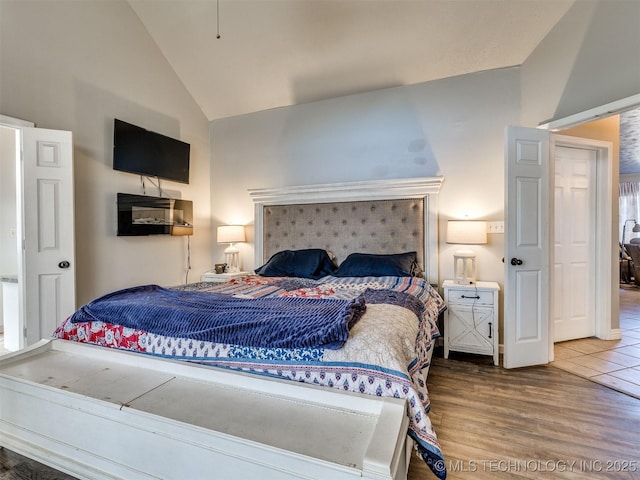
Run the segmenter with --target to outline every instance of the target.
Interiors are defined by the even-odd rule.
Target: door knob
[[[58,267],[62,269],[65,269],[70,267],[70,262],[68,261],[61,261],[60,263],[59,261]]]
[[[510,261],[511,265],[517,266],[518,265],[522,265],[523,263],[524,262],[520,259],[513,257]]]

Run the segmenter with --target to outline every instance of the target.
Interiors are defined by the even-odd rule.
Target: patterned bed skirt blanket
[[[445,462],[428,414],[430,407],[426,381],[434,340],[439,335],[436,321],[444,306],[443,300],[431,286],[422,279],[413,277],[375,277],[347,278],[327,277],[315,280],[247,275],[222,284],[202,282],[170,289],[179,296],[195,292],[229,296],[236,299],[331,299],[351,302],[364,296],[364,308],[357,322],[351,322],[348,339],[341,348],[262,346],[249,345],[225,341],[190,338],[176,332],[154,332],[119,320],[116,316],[95,318],[86,315],[69,318],[56,329],[54,336],[58,338],[116,348],[158,356],[286,379],[379,396],[406,398],[410,416],[409,435],[416,443],[418,454],[439,478],[446,478]]]

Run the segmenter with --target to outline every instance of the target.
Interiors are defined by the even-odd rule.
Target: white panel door
[[[549,363],[549,284],[550,256],[549,239],[552,202],[549,193],[550,166],[549,161],[549,131],[517,127],[507,127],[505,153],[506,161],[505,209],[506,215],[505,229],[504,368],[514,368],[523,366]]]
[[[554,203],[554,265],[552,282],[553,288],[553,317],[554,323],[553,334],[555,342],[587,337],[595,335],[595,269],[595,223],[596,201],[595,171],[597,151],[583,148],[556,146],[553,153],[555,166],[554,181],[555,198]]]
[[[74,205],[72,142],[72,132],[29,128],[22,128],[22,203],[21,207],[23,250],[23,276],[24,284],[23,307],[26,344],[31,344],[43,338],[49,338],[58,324],[75,310]]]

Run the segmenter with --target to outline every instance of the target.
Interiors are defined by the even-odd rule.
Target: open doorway
[[[614,162],[619,166],[619,191],[631,192],[636,198],[629,202],[623,201],[619,193],[618,217],[614,219],[618,226],[618,236],[619,242],[615,245],[616,255],[626,259],[624,244],[640,242],[640,232],[633,232],[640,229],[634,227],[636,218],[640,221],[640,108],[636,108],[567,129],[558,133],[579,137],[610,141],[613,147],[612,157]],[[634,284],[633,271],[633,264],[620,269],[620,283]],[[635,180],[635,185],[630,185],[629,180]],[[638,279],[638,288],[640,288],[640,279]]]
[[[14,351],[20,348],[19,319],[18,307],[19,303],[18,270],[19,264],[17,198],[17,179],[16,175],[17,157],[17,142],[18,134],[15,128],[0,125],[0,279],[2,284],[0,291],[0,354],[7,351]]]
[[[595,181],[600,171],[611,170],[611,176],[616,177],[620,148],[619,115],[613,115],[570,128],[556,131],[558,135],[590,141],[603,141],[609,143],[610,159],[599,157],[592,150],[576,148],[572,144],[556,150],[554,188],[555,192],[554,275],[561,277],[557,272],[566,272],[564,291],[572,292],[570,305],[563,305],[563,312],[555,304],[553,343],[595,336],[608,339],[619,335],[617,318],[613,322],[609,311],[599,317],[608,323],[609,328],[598,328],[595,318],[596,307],[593,302],[600,295],[599,288],[611,287],[611,297],[617,296],[609,280],[601,280],[605,273],[593,268],[594,264],[590,260],[599,252],[595,245],[610,232],[617,219],[612,213],[606,223],[597,219],[593,213],[604,204],[612,201],[604,188],[599,192]],[[595,289],[594,282],[596,278],[600,278],[600,287]],[[614,242],[615,258],[618,256],[618,242]],[[613,188],[617,182],[612,178]],[[556,304],[561,296],[556,296]]]
[[[71,132],[36,128],[32,123],[0,115],[0,126],[5,137],[1,137],[2,149],[7,152],[1,159],[3,171],[2,178],[7,180],[6,197],[2,203],[7,213],[5,222],[0,224],[0,236],[7,248],[0,253],[7,263],[1,265],[2,286],[3,348],[18,350],[50,336],[58,324],[75,310],[75,284],[73,190],[73,148]]]
[[[640,242],[640,227],[633,229],[640,217],[640,139],[640,108],[635,108],[558,132],[559,134],[610,141],[613,146],[613,160],[619,167],[620,192],[634,193],[638,197],[627,203],[621,195],[618,218],[613,219],[618,222],[619,242],[615,245],[616,255],[620,256],[620,283],[618,293],[620,305],[618,322],[617,323],[620,339],[602,340],[592,337],[554,344],[555,366],[602,383],[640,398],[640,277],[640,273],[634,276],[636,270],[633,262],[627,255],[625,244]],[[628,181],[635,182],[634,186],[627,185]]]

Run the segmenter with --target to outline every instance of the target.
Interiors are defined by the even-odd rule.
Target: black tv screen
[[[147,176],[151,176],[182,183],[189,183],[190,144],[165,136],[128,123],[118,119],[114,119],[114,135],[113,168],[117,170]]]

